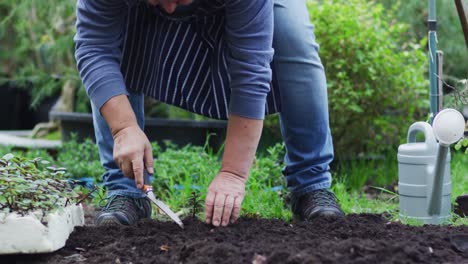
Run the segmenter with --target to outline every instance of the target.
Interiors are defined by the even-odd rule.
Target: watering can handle
[[[409,128],[408,132],[407,143],[412,143],[416,142],[416,136],[418,132],[423,132],[424,134],[426,144],[429,144],[435,147],[437,146],[437,144],[432,128],[433,127],[426,122],[417,122],[413,124]]]

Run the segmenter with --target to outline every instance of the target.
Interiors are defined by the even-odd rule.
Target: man
[[[323,216],[344,216],[330,188],[331,182],[329,165],[333,158],[333,149],[328,120],[328,106],[325,77],[304,0],[205,0],[150,0],[146,2],[135,0],[79,0],[77,7],[76,59],[82,79],[92,102],[94,125],[102,163],[106,170],[104,180],[109,192],[109,201],[95,219],[96,224],[120,224],[131,225],[151,215],[151,204],[142,197],[143,171],[154,174],[151,145],[143,131],[143,94],[209,117],[229,120],[221,170],[209,186],[205,206],[206,222],[215,226],[225,226],[233,223],[238,219],[245,192],[245,186],[261,133],[264,115],[280,111],[281,130],[286,149],[284,174],[293,198],[292,209],[295,217],[301,220],[309,220]],[[270,66],[273,57],[273,80]]]

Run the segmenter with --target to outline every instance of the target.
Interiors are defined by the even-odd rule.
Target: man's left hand
[[[242,177],[229,172],[222,171],[214,178],[209,187],[205,203],[206,223],[216,226],[226,226],[229,224],[235,223],[239,216],[242,202],[245,195],[245,179]]]

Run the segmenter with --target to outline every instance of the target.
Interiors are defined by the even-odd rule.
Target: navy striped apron
[[[157,100],[207,117],[227,120],[229,112],[228,110],[230,94],[230,77],[228,72],[226,56],[228,52],[224,37],[224,5],[223,0],[209,0],[198,2],[183,12],[179,12],[174,15],[168,15],[159,8],[142,3],[130,7],[127,18],[126,32],[122,49],[123,55],[121,65],[121,69],[126,83],[127,89],[140,92]],[[271,85],[272,88],[267,96],[266,115],[280,112],[280,97],[277,85]],[[275,83],[275,75],[273,70],[273,83]]]

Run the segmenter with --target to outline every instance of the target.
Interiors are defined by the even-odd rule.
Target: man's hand
[[[147,137],[137,124],[136,126],[130,126],[122,129],[114,135],[114,147],[113,154],[115,162],[127,177],[135,179],[137,187],[141,189],[144,183],[143,178],[144,169],[147,168],[149,174],[154,174],[153,167],[152,147]]]
[[[221,171],[210,184],[205,204],[206,223],[216,226],[226,226],[229,224],[235,223],[239,216],[242,202],[245,195],[245,179],[237,175],[227,172]]]
[[[245,118],[232,114],[229,118],[222,165],[220,171],[210,185],[208,191],[205,204],[206,223],[216,226],[226,226],[235,222],[238,218],[240,213],[241,205],[245,195],[245,184],[247,181],[249,173],[261,133],[263,124],[263,120],[257,120]]]
[[[172,14],[175,10],[178,4],[179,5],[187,5],[192,3],[194,1],[192,0],[148,0],[148,3],[154,6],[159,5],[163,6],[162,7],[167,13]]]
[[[113,154],[114,160],[119,168],[123,171],[124,175],[130,178],[135,178],[137,187],[141,189],[144,183],[143,176],[143,171],[146,167],[148,173],[154,174],[153,164],[153,160],[151,144],[146,136],[139,126],[130,103],[126,95],[118,95],[110,99],[101,107],[100,111],[110,128],[113,136],[114,142]]]

